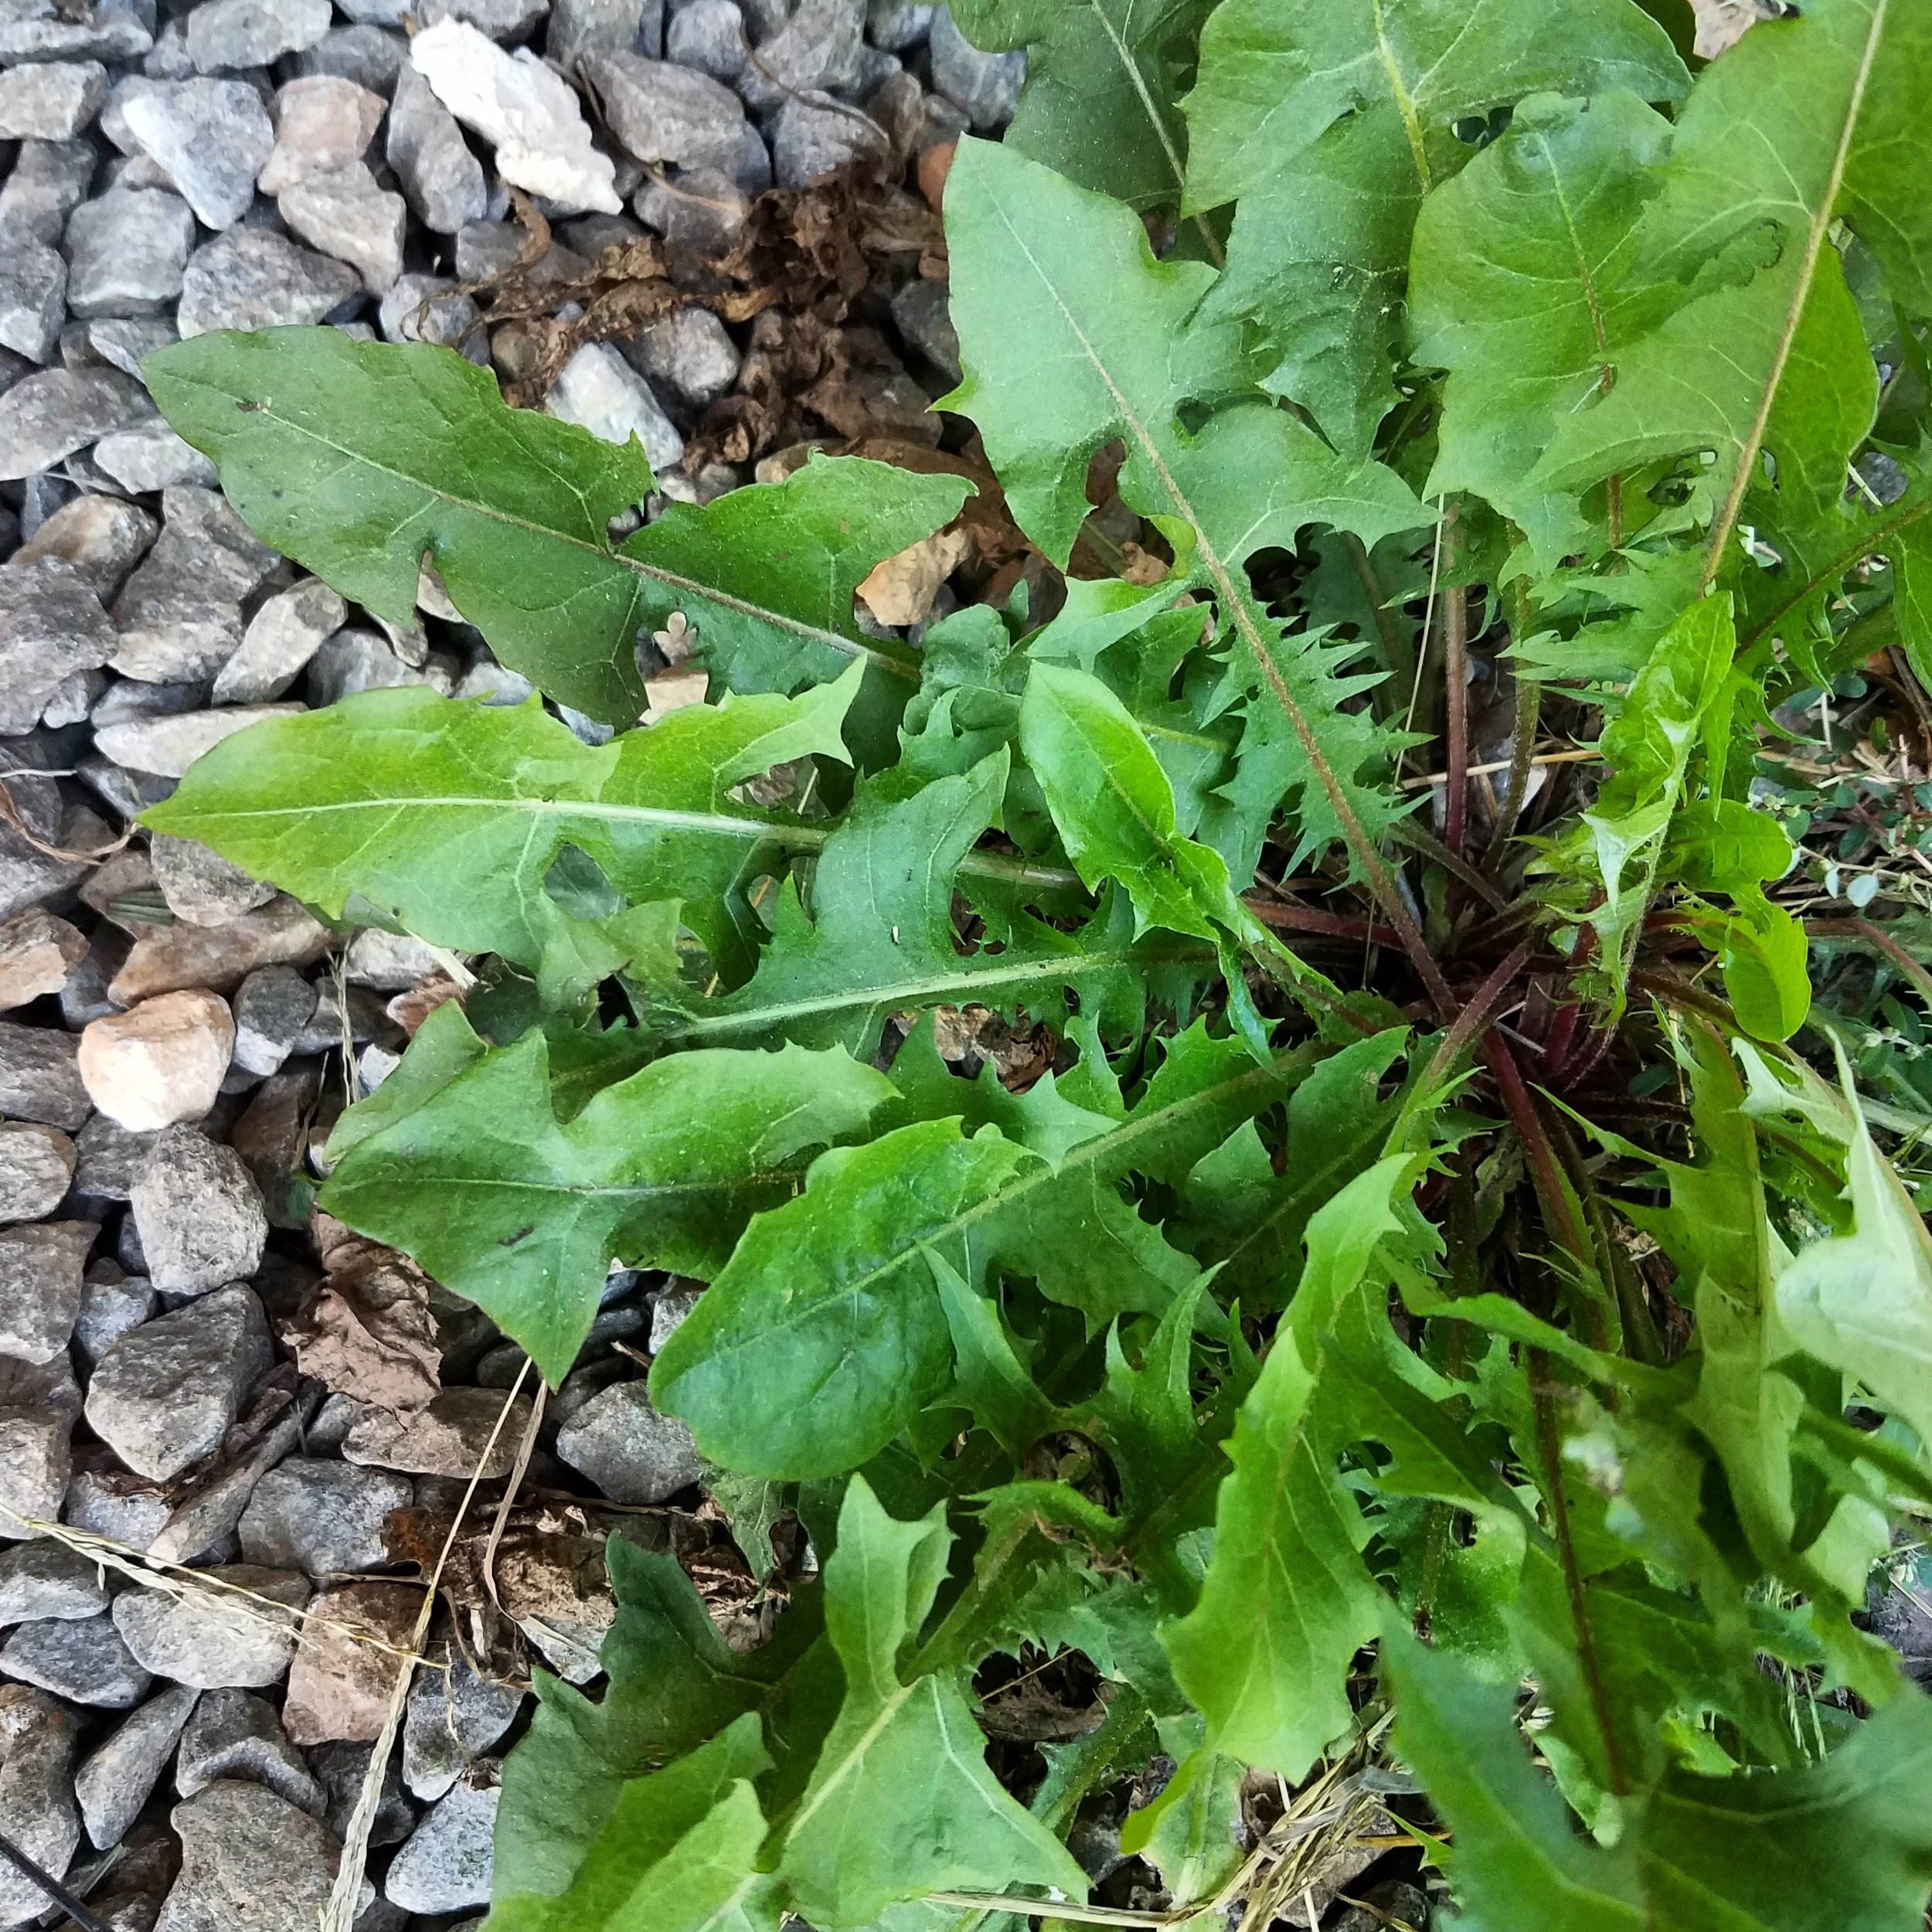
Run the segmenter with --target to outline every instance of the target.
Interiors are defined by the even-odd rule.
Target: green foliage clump
[[[1909,1929],[1932,1882],[1932,1706],[1859,1620],[1872,1569],[1932,1501],[1932,1245],[1875,1134],[1923,1128],[1923,1095],[1821,1078],[1809,1048],[1868,1038],[1810,1009],[1808,934],[1776,893],[1795,855],[1753,784],[1766,723],[1890,645],[1932,666],[1925,329],[1932,321],[1932,199],[1922,189],[1932,14],[1906,0],[1808,0],[1695,74],[1638,0],[961,0],[966,30],[1032,60],[1009,141],[962,143],[945,192],[958,389],[1051,597],[960,610],[910,639],[859,624],[852,594],[873,566],[949,524],[967,486],[845,456],[609,536],[653,482],[641,455],[502,405],[488,376],[451,354],[307,330],[195,338],[150,359],[152,393],[263,536],[380,616],[406,619],[427,560],[463,615],[549,699],[624,727],[639,712],[637,639],[681,617],[715,699],[591,747],[546,711],[377,690],[228,739],[148,816],[315,905],[485,959],[483,987],[424,1024],[396,1073],[336,1127],[321,1204],[486,1309],[554,1384],[578,1355],[613,1260],[709,1284],[651,1368],[652,1401],[691,1427],[760,1578],[788,1514],[813,1554],[761,1648],[727,1648],[675,1560],[611,1542],[619,1610],[600,1702],[552,1681],[506,1777],[491,1932],[1015,1928],[1089,1890],[1066,1841],[1083,1806],[1164,1753],[1179,1768],[1121,1830],[1179,1913],[1264,1888],[1280,1846],[1244,1855],[1243,1780],[1395,1753],[1427,1791],[1416,1831],[1476,1927]],[[995,1767],[976,1714],[989,1660],[1077,1656],[1099,1692],[1083,1733]],[[1074,575],[1096,462],[1159,570]],[[1468,781],[1471,659],[1514,707],[1484,822]],[[944,1055],[968,1011],[1046,1042],[1026,1078]],[[1593,765],[1532,763],[1544,716],[1597,720]],[[1434,830],[1402,770],[1446,760]],[[1904,482],[1882,504],[1851,468],[1879,454]]]

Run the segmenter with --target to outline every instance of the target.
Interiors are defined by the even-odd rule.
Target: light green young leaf
[[[957,512],[964,485],[862,461],[815,463],[775,489],[739,492],[702,510],[682,506],[615,552],[607,525],[655,488],[648,464],[635,442],[615,447],[542,413],[506,408],[488,372],[442,348],[358,342],[332,328],[208,333],[160,349],[144,363],[145,379],[172,424],[220,464],[225,492],[257,533],[372,611],[397,623],[413,621],[420,564],[433,561],[455,604],[504,661],[559,699],[614,723],[634,720],[645,698],[634,644],[675,610],[685,611],[720,672],[739,689],[794,690],[805,679],[831,678],[854,657],[888,662],[855,628],[850,593],[875,563],[943,525]]]
[[[1088,1880],[1063,1846],[1002,1789],[985,1762],[984,1741],[964,1696],[962,1672],[935,1672],[906,1681],[901,1672],[944,1574],[949,1543],[942,1505],[920,1522],[900,1522],[888,1516],[862,1478],[852,1478],[841,1511],[837,1547],[825,1566],[826,1627],[845,1675],[845,1699],[787,1831],[779,1872],[791,1884],[799,1913],[831,1932],[871,1926],[892,1904],[941,1889],[1056,1887],[1067,1896],[1083,1896]]]
[[[1119,484],[1127,503],[1176,532],[1187,574],[1172,586],[1211,590],[1234,644],[1236,685],[1280,706],[1317,788],[1351,839],[1372,841],[1397,811],[1376,761],[1365,768],[1359,720],[1346,718],[1330,665],[1301,633],[1284,636],[1246,586],[1244,560],[1265,546],[1292,548],[1301,528],[1321,521],[1373,541],[1426,520],[1407,487],[1379,463],[1340,457],[1291,413],[1249,393],[1237,326],[1191,321],[1214,275],[1203,264],[1155,261],[1132,211],[1092,196],[1005,148],[962,142],[947,187],[953,310],[967,376],[949,403],[977,421],[1018,520],[1052,560],[1064,561],[1088,509],[1083,486],[1090,457],[1117,437],[1128,451]],[[1180,410],[1196,403],[1209,410],[1196,428],[1183,425]]]
[[[1219,1264],[1216,1279],[1221,1292],[1251,1311],[1279,1306],[1287,1301],[1301,1272],[1303,1239],[1311,1215],[1379,1157],[1397,1119],[1398,1103],[1380,1100],[1379,1082],[1406,1043],[1407,1034],[1397,1028],[1353,1044],[1321,1062],[1289,1097],[1287,1164],[1279,1175],[1250,1123],[1199,1163],[1187,1178],[1186,1196],[1190,1223],[1199,1232],[1196,1250],[1205,1261]]]
[[[718,1270],[750,1216],[791,1194],[801,1175],[801,1154],[859,1132],[892,1090],[885,1077],[840,1052],[695,1053],[662,1059],[598,1093],[566,1121],[553,1112],[547,1040],[535,1029],[509,1047],[485,1054],[413,1111],[357,1142],[332,1175],[322,1196],[328,1209],[359,1231],[414,1255],[433,1275],[485,1310],[526,1349],[553,1386],[561,1381],[590,1327],[612,1260],[707,1277]]]
[[[1726,597],[1711,597],[1693,604],[1657,645],[1599,745],[1612,774],[1549,867],[1570,866],[1600,880],[1604,900],[1587,915],[1597,937],[1599,959],[1621,998],[1643,915],[1648,909],[1670,830],[1683,797],[1693,755],[1713,732],[1721,738],[1735,685],[1733,667],[1735,641]]]
[[[1566,0],[1556,8],[1531,0],[1223,0],[1202,33],[1199,83],[1185,104],[1192,143],[1188,206],[1206,209],[1238,201],[1226,275],[1205,306],[1207,317],[1247,320],[1260,334],[1272,369],[1267,386],[1305,406],[1344,452],[1365,453],[1394,393],[1388,354],[1415,216],[1424,198],[1475,151],[1455,134],[1456,125],[1542,90],[1594,94],[1621,87],[1650,101],[1677,99],[1688,80],[1663,31],[1629,0]]]
[[[539,972],[555,996],[564,998],[627,963],[631,954],[601,927],[568,911],[546,887],[557,859],[570,847],[592,860],[617,893],[634,906],[670,898],[682,901],[682,919],[723,964],[740,967],[742,944],[730,902],[755,854],[815,852],[826,842],[828,828],[740,802],[733,789],[782,762],[808,754],[847,759],[840,729],[862,675],[858,668],[794,699],[767,696],[682,708],[655,726],[590,748],[533,702],[515,708],[449,700],[416,686],[366,692],[323,711],[270,719],[219,744],[151,815],[152,828],[198,840],[337,917],[352,892],[420,937],[462,952],[494,952]]]
[[[974,46],[986,49],[1025,48],[1028,53],[1027,76],[1019,106],[1003,138],[1019,151],[1081,185],[1138,207],[1178,205],[1183,185],[1185,133],[1175,101],[1176,73],[1191,57],[1191,41],[1212,0],[961,0],[953,10],[957,26]]]
[[[1798,1251],[1777,1277],[1777,1313],[1793,1342],[1818,1360],[1853,1378],[1913,1428],[1922,1443],[1932,1443],[1932,1240],[1893,1166],[1880,1155],[1862,1122],[1845,1157],[1853,1224],[1850,1234],[1817,1240]]]
[[[1213,940],[1221,927],[1239,917],[1224,861],[1208,849],[1176,834],[1172,786],[1125,706],[1098,679],[1077,670],[1044,663],[1034,666],[1020,711],[1020,743],[1077,871],[1091,889],[1111,877],[1123,884],[1133,903],[1141,930],[1156,927]]]
[[[784,1905],[775,1882],[756,1869],[766,1826],[751,1781],[771,1767],[756,1715],[746,1713],[702,1747],[667,1767],[628,1781],[564,1893],[556,1896],[498,1890],[487,1923],[498,1932],[777,1932]]]

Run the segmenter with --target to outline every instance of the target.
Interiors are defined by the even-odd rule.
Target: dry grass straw
[[[388,1761],[394,1748],[417,1664],[430,1662],[421,1655],[443,1573],[478,1488],[531,1368],[527,1360],[508,1394],[475,1465],[426,1586],[408,1651],[400,1663],[382,1730],[374,1743],[362,1787],[347,1825],[335,1880],[320,1922],[320,1932],[353,1932],[371,1833],[378,1810]]]

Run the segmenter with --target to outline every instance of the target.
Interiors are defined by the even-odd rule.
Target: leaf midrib
[[[774,843],[792,851],[817,852],[840,827],[835,821],[822,825],[737,818],[727,815],[600,801],[439,794],[432,796],[376,797],[304,804],[298,808],[282,805],[224,808],[202,812],[198,821],[204,827],[252,821],[309,820],[342,812],[450,810],[595,818],[739,838],[748,843]],[[977,851],[967,853],[957,869],[964,873],[1049,889],[1077,889],[1082,883],[1073,871]]]
[[[815,625],[567,532],[461,495],[335,441],[309,426],[274,410],[271,403],[267,410],[271,421],[285,432],[476,517],[573,548],[604,564],[617,566],[631,573],[816,643],[849,657],[863,660],[894,675],[917,681],[920,675],[917,664]],[[199,378],[179,376],[173,379],[232,402],[230,393]]]
[[[881,1004],[919,1005],[951,992],[1053,978],[1072,981],[1135,963],[1134,947],[1124,945],[1094,953],[1040,955],[1009,960],[1001,955],[998,965],[979,966],[964,959],[957,971],[927,975],[892,982],[855,985],[830,992],[774,1002],[732,1012],[692,1018],[664,1034],[666,1043],[753,1029],[841,1009]],[[1170,954],[1170,958],[1213,960],[1213,949],[1204,945]]]
[[[1224,1097],[1252,1081],[1277,1080],[1300,1056],[1301,1049],[1277,1056],[1267,1067],[1251,1065],[1238,1075],[1219,1082],[1145,1115],[1132,1114],[1117,1128],[1073,1147],[1056,1167],[1034,1155],[1028,1166],[1015,1170],[1013,1179],[910,1240],[883,1261],[838,1284],[832,1294],[798,1302],[787,1311],[764,1321],[757,1334],[713,1351],[707,1366],[768,1342],[773,1335],[815,1317],[832,1301],[854,1299],[901,1269],[922,1250],[953,1237],[1022,1199],[1035,1189],[1057,1181],[1077,1169],[1093,1166],[1103,1153],[1115,1153],[1156,1129],[1185,1117],[1186,1111]]]

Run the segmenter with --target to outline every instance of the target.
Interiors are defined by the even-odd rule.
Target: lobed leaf
[[[535,1030],[508,1047],[485,1053],[413,1111],[355,1143],[325,1185],[324,1203],[355,1229],[413,1254],[430,1272],[485,1310],[526,1351],[553,1386],[561,1382],[589,1328],[613,1260],[707,1277],[719,1270],[750,1216],[790,1195],[803,1173],[802,1152],[857,1134],[893,1090],[883,1077],[838,1051],[696,1052],[658,1060],[600,1091],[566,1119],[553,1111],[548,1042]],[[435,1015],[442,1039],[466,1024],[453,1004]]]

